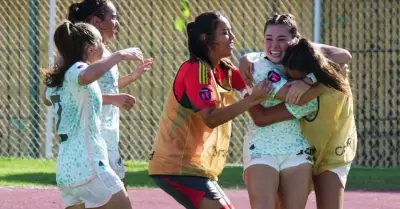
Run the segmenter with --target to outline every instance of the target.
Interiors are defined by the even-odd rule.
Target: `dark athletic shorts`
[[[187,209],[198,209],[203,198],[206,198],[212,200],[218,200],[224,198],[229,204],[229,200],[217,182],[210,180],[209,178],[193,176],[162,175],[152,175],[150,176],[159,187],[160,188],[175,199],[179,203]],[[230,205],[223,207],[227,209],[234,207]]]

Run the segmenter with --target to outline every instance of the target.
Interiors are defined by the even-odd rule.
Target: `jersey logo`
[[[208,81],[208,71],[206,65],[201,62],[199,62],[198,72],[199,74],[198,76],[199,80],[199,84],[209,84]]]
[[[208,88],[201,88],[199,94],[201,100],[210,100],[211,98],[211,90]]]
[[[268,80],[274,83],[276,83],[280,81],[281,80],[281,76],[277,73],[273,71],[270,71],[268,74]]]

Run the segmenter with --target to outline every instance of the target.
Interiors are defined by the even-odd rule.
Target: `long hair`
[[[284,57],[282,63],[288,70],[297,70],[308,74],[312,72],[315,76],[318,82],[323,84],[328,87],[333,88],[341,92],[346,93],[349,89],[349,85],[347,81],[345,76],[340,72],[341,70],[340,65],[335,63],[324,57],[324,55],[317,48],[313,47],[311,42],[306,39],[302,38],[297,44],[288,48]]]
[[[187,26],[188,43],[187,44],[188,50],[190,54],[190,60],[193,61],[199,59],[204,61],[211,66],[213,65],[209,56],[209,50],[208,46],[214,42],[215,36],[215,32],[218,26],[218,21],[220,18],[225,16],[220,12],[207,12],[203,13],[196,17],[194,22],[190,22]],[[234,66],[230,60],[225,58],[220,61],[219,66],[224,70],[228,70],[233,68]],[[204,34],[205,36],[205,41],[200,37]]]
[[[69,21],[66,21],[59,26],[56,30],[54,36],[54,41],[57,49],[60,56],[60,61],[57,61],[53,68],[44,72],[44,82],[46,86],[51,87],[60,87],[63,83],[66,71],[74,64],[79,61],[83,61],[85,58],[85,51],[86,47],[90,46],[94,46],[100,44],[97,35],[92,31],[97,30],[94,26],[86,23],[80,23],[74,24]]]

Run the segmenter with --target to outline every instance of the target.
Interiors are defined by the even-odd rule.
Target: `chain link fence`
[[[400,3],[392,0],[375,1],[371,0],[333,0],[321,2],[320,41],[324,43],[346,48],[352,53],[351,73],[359,137],[359,150],[355,164],[365,166],[378,166],[382,167],[399,166],[400,160],[399,97],[400,93],[399,60]],[[48,67],[49,21],[50,1],[40,0],[5,0],[0,7],[0,71],[0,87],[2,91],[0,95],[0,156],[15,157],[45,158],[46,149],[46,109],[39,99],[40,79],[40,70]],[[125,160],[147,160],[162,110],[165,96],[181,63],[187,58],[186,33],[175,30],[174,25],[175,18],[180,15],[180,0],[163,1],[159,0],[144,0],[140,2],[127,0],[114,0],[121,25],[117,38],[110,46],[113,50],[131,46],[139,46],[147,58],[152,56],[155,60],[151,71],[143,76],[136,82],[120,91],[136,96],[139,104],[131,111],[121,110],[120,127],[121,150]],[[223,10],[231,22],[236,38],[235,45],[236,49],[232,58],[236,64],[239,57],[246,52],[263,50],[263,27],[267,18],[275,12],[294,14],[299,23],[301,34],[307,38],[313,39],[314,4],[311,0],[254,1],[190,0],[190,20],[202,12],[212,10]],[[242,142],[246,129],[247,114],[234,119],[231,147],[228,162],[233,163],[241,163]],[[57,26],[65,17],[70,4],[75,1],[57,0],[55,13]],[[127,74],[134,66],[124,63],[119,66],[121,76]],[[57,153],[57,141],[53,139],[52,152]]]

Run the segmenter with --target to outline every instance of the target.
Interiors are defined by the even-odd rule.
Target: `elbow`
[[[352,60],[352,56],[350,52],[348,50],[344,50],[343,53],[344,59],[344,63],[347,63],[351,61]]]
[[[331,59],[334,62],[338,64],[342,64],[341,65],[349,63],[352,59],[352,55],[351,54],[348,50],[344,49],[340,49],[336,54],[337,55],[332,56]]]
[[[272,124],[270,120],[268,120],[268,116],[264,116],[264,118],[258,117],[253,118],[253,121],[256,126],[261,127],[262,127]]]
[[[203,121],[205,122],[204,123],[208,128],[213,129],[219,126],[220,125],[222,124],[218,124],[217,121],[216,121],[212,119],[207,119]]]

